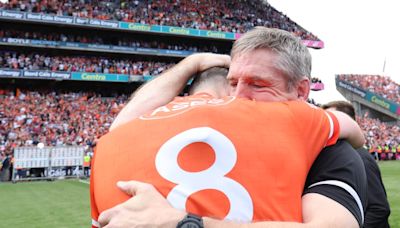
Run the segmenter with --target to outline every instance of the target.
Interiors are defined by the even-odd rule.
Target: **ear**
[[[310,80],[306,77],[305,76],[298,82],[296,90],[297,88],[298,99],[305,101],[307,101],[308,95],[309,97],[310,89]]]

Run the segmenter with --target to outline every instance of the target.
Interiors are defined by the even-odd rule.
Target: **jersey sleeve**
[[[365,210],[366,210],[367,198],[367,178],[363,162],[357,152],[344,140],[340,140],[334,145],[323,149],[313,164],[308,174],[303,194],[312,193],[317,193],[332,199],[340,204],[350,211],[356,219],[361,227],[363,227]]]
[[[338,139],[340,130],[338,121],[335,115],[320,108],[310,104],[303,102],[295,101],[297,102],[289,102],[288,105],[292,113],[293,127],[297,129],[297,133],[302,140],[302,144],[301,147],[303,147],[304,151],[308,151],[308,163],[310,167],[314,160],[318,154],[324,147],[335,144]]]
[[[329,111],[321,110],[325,112],[329,121],[330,127],[330,133],[328,137],[328,140],[325,146],[330,146],[336,143],[339,137],[340,131],[340,126],[338,121],[335,115]]]
[[[94,228],[99,228],[100,226],[100,224],[98,222],[99,212],[95,201],[94,188],[94,168],[96,153],[96,146],[95,151],[93,157],[93,158],[91,161],[91,168],[90,187],[90,197],[91,215],[91,227]]]

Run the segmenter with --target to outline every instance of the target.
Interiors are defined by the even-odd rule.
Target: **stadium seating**
[[[400,104],[400,85],[389,78],[389,77],[377,75],[369,75],[347,74],[341,74],[343,75],[338,75],[338,79],[346,81],[362,89],[370,91],[396,103]]]
[[[98,138],[107,132],[108,128],[119,111],[127,100],[128,95],[117,96],[104,98],[100,94],[94,93],[75,93],[71,92],[63,93],[51,91],[19,91],[15,94],[11,91],[6,91],[2,90],[0,97],[0,151],[12,151],[12,148],[19,146],[35,145],[41,142],[48,146],[65,145],[90,145]],[[391,126],[377,120],[366,117],[357,117],[358,122],[365,133],[368,141],[368,145],[384,145],[386,144],[396,146],[400,144],[400,127],[395,125]]]
[[[256,26],[264,26],[283,29],[292,32],[303,39],[308,40],[319,40],[316,36],[307,31],[268,4],[260,0],[252,1],[241,0],[211,1],[201,0],[195,1],[191,0],[177,1],[158,0],[152,1],[129,1],[117,2],[109,0],[100,2],[91,0],[83,1],[61,1],[51,0],[45,1],[24,0],[20,1],[11,1],[7,3],[0,3],[0,9],[60,15],[69,16],[76,16],[86,18],[94,18],[104,20],[113,20],[149,24],[166,25],[198,29],[238,33],[242,33]]]
[[[94,93],[75,93],[71,92],[63,93],[59,93],[47,91],[19,91],[15,94],[9,91],[3,91],[4,95],[0,95],[0,150],[10,153],[14,147],[23,146],[35,145],[41,142],[46,146],[69,145],[86,145],[90,146],[95,140],[107,132],[110,125],[116,115],[123,106],[127,99],[127,96],[119,96],[106,98]]]
[[[367,116],[357,116],[357,121],[362,129],[365,135],[367,141],[366,145],[368,145],[376,149],[379,146],[383,148],[386,145],[392,148],[392,147],[397,148],[400,144],[400,126],[396,125],[389,125],[377,119],[368,118]]]
[[[31,31],[20,29],[12,29],[8,30],[0,30],[0,38],[18,38],[34,40],[54,41],[63,42],[70,42],[87,44],[112,45],[125,47],[146,48],[160,49],[175,50],[182,50],[194,52],[203,52],[226,53],[230,51],[219,48],[215,45],[204,45],[200,43],[191,42],[190,44],[179,41],[169,40],[166,42],[159,39],[151,40],[147,37],[127,36],[117,37],[109,35],[105,36],[93,35],[85,33],[79,34],[72,34],[65,32],[51,30],[47,31]]]
[[[169,63],[145,61],[135,61],[127,59],[112,59],[105,57],[95,56],[97,57],[89,56],[50,56],[37,53],[32,53],[24,54],[16,52],[6,51],[0,51],[0,68],[9,69],[41,70],[77,72],[108,73],[113,73],[135,75],[158,75],[173,65],[174,64]]]
[[[49,0],[45,1],[29,0],[11,0],[6,3],[0,2],[0,10],[12,10],[37,13],[121,21],[155,25],[165,25],[225,32],[242,33],[258,25],[288,30],[304,40],[319,40],[317,37],[305,30],[268,4],[260,0],[250,1],[244,0],[208,1],[204,0],[192,1],[187,0],[175,1],[160,0],[150,1],[97,1],[87,0],[83,1]],[[12,79],[7,75],[5,80],[13,81],[13,90],[0,89],[0,152],[11,153],[16,146],[35,145],[41,142],[47,145],[91,145],[93,141],[106,133],[116,114],[127,100],[128,94],[104,98],[96,92],[77,92],[53,90],[43,90],[33,87],[28,90],[14,90],[19,87],[15,81],[31,79],[18,77]],[[89,54],[87,50],[62,49],[56,45],[39,47],[32,45],[24,47],[17,43],[4,42],[0,50],[0,69],[37,70],[102,73],[104,74],[157,75],[172,66],[177,60],[165,55],[161,57],[153,53],[139,53],[137,58],[130,58],[130,53],[123,55],[115,49],[104,54],[98,49]],[[1,25],[19,25],[14,28],[6,27],[0,30],[0,38],[13,38],[45,41],[74,42],[81,44],[92,44],[190,51],[210,51],[218,53],[227,53],[226,48],[232,41],[231,39],[219,40],[202,37],[162,36],[134,31],[115,30],[121,37],[114,34],[114,30],[83,27],[81,32],[75,27],[69,28],[65,25],[59,26],[41,21],[35,24],[5,19]],[[362,88],[370,90],[389,99],[400,103],[399,85],[382,76],[340,75],[341,78]],[[400,144],[399,129],[366,117],[359,117],[358,120],[365,131],[370,145]],[[324,89],[324,84],[317,78],[312,79],[312,89],[316,91]],[[82,89],[86,89],[83,81],[78,81]],[[104,83],[110,83],[109,90],[113,90],[111,83],[106,79]],[[317,104],[311,99],[311,103]]]

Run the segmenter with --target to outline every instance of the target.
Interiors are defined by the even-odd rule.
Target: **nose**
[[[251,99],[251,89],[250,91],[249,87],[248,83],[247,83],[243,81],[239,81],[234,91],[234,96],[238,97],[239,98]]]

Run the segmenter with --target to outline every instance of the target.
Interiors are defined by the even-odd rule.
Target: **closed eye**
[[[251,86],[255,88],[264,88],[265,86],[261,84],[252,84]]]
[[[238,81],[233,81],[229,82],[229,83],[231,87],[236,87],[238,83],[236,82]]]

